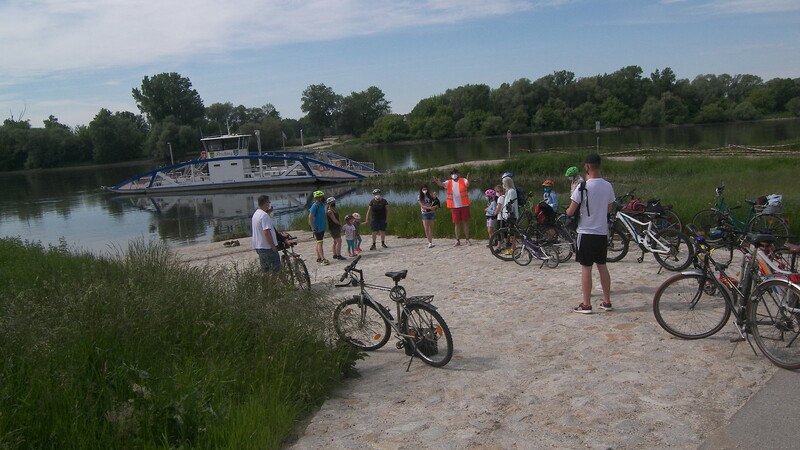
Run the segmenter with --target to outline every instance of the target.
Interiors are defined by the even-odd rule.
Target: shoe
[[[234,244],[233,243],[232,241],[228,241],[223,244],[224,247],[230,247]]]
[[[458,242],[457,240],[454,246],[461,246],[461,243],[459,239]]]
[[[471,246],[471,243],[470,239],[466,239],[466,244],[467,246]]]
[[[231,246],[235,247],[236,246],[240,246],[240,242],[237,240],[236,240],[232,242]]]
[[[376,250],[376,245],[374,244],[373,243],[369,249],[370,250]]]
[[[319,258],[317,259],[317,263],[323,264],[324,265],[328,265],[329,263],[327,259]]]
[[[382,242],[381,244],[382,248],[388,248],[388,246],[384,243],[386,242]]]
[[[340,255],[336,255],[332,258],[339,260],[346,260],[346,258]]]
[[[600,303],[599,307],[601,310],[608,311],[612,311],[613,309],[613,307],[611,303],[610,302],[608,303]]]
[[[433,248],[435,245],[432,243],[428,243],[428,247],[427,245],[428,248]]]
[[[585,307],[582,303],[573,309],[574,312],[584,314],[592,314],[592,307],[591,305],[587,307]]]
[[[512,255],[513,253],[514,252],[510,249],[509,249],[504,252],[504,255]]]

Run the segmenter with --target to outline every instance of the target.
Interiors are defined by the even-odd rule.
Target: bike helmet
[[[494,197],[496,196],[496,192],[492,189],[488,189],[485,191],[485,195],[488,197]]]
[[[513,178],[513,173],[511,172],[506,172],[502,174],[501,179],[504,178],[509,177]]]
[[[326,200],[326,204],[330,204],[335,202],[336,201],[335,197],[328,197]]]
[[[381,190],[376,188],[372,192],[373,195],[380,194],[381,194]]]
[[[553,187],[554,187],[554,183],[553,181],[548,179],[542,183],[542,186]]]
[[[578,174],[578,168],[575,166],[571,166],[573,167],[570,167],[566,170],[565,175],[567,177],[573,176]]]
[[[314,198],[324,197],[324,192],[320,190],[316,190],[318,191],[314,191],[312,195],[313,195]]]
[[[353,213],[352,216],[355,220],[361,220],[361,215],[358,213]]]

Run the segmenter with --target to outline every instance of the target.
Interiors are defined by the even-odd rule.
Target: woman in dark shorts
[[[434,205],[434,199],[430,192],[427,185],[422,185],[418,197],[418,203],[421,209],[421,216],[425,235],[428,241],[428,248],[432,248],[436,245],[432,243],[433,228],[435,217],[435,210],[439,207]]]

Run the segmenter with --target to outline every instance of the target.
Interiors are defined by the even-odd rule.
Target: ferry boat
[[[162,167],[133,177],[114,186],[104,186],[100,189],[122,194],[148,194],[156,192],[167,192],[234,188],[270,185],[284,185],[323,182],[342,182],[380,175],[371,162],[360,162],[326,151],[279,151],[261,152],[259,143],[259,151],[253,155],[249,153],[249,135],[229,134],[201,139],[204,148],[198,159]]]

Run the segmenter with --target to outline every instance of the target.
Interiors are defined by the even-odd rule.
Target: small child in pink
[[[354,220],[353,216],[349,215],[345,217],[345,225],[342,226],[347,244],[348,256],[353,257],[357,255],[356,250],[355,236],[356,232],[356,228],[354,224]]]

